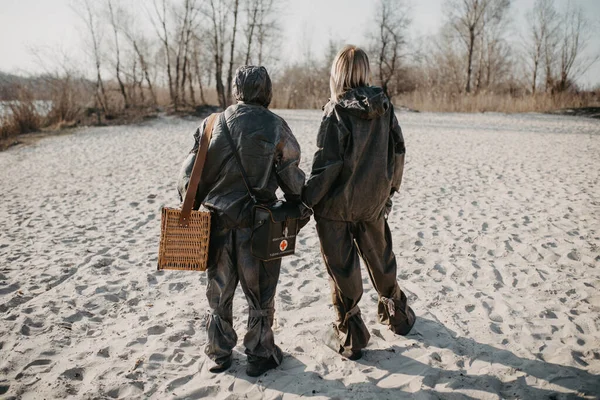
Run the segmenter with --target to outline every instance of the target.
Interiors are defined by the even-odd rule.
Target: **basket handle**
[[[217,113],[212,113],[207,119],[204,132],[203,132],[195,161],[192,170],[181,212],[179,222],[180,226],[186,227],[188,226],[190,217],[203,169],[205,163],[214,125],[219,114]]]

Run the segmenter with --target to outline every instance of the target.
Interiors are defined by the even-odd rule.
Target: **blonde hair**
[[[332,63],[330,80],[331,101],[337,101],[348,89],[369,85],[370,75],[369,59],[366,53],[361,49],[353,45],[345,45],[339,52]]]

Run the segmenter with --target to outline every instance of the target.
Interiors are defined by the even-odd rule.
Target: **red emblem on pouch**
[[[279,247],[282,252],[286,250],[288,246],[288,244],[287,240],[282,240],[280,243]]]

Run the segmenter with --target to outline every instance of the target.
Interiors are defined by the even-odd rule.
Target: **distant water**
[[[52,102],[47,100],[37,100],[33,102],[36,109],[38,113],[42,116],[44,116],[48,114],[52,106]],[[13,104],[18,104],[18,101],[0,101],[0,118],[6,117],[11,114],[11,110],[10,105]]]

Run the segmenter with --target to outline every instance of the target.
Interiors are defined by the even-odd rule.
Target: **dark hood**
[[[350,113],[362,119],[373,119],[382,116],[390,108],[390,103],[382,88],[371,86],[366,86],[362,87],[354,88],[344,93],[337,103]]]
[[[264,67],[252,66],[243,66],[237,69],[233,89],[233,94],[236,100],[246,103],[260,105],[266,107],[269,105],[272,97],[272,86],[270,78],[267,71]]]

